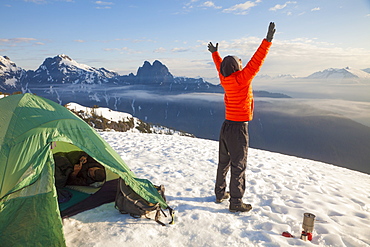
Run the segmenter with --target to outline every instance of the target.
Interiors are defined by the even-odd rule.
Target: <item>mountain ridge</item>
[[[102,85],[106,84],[119,85],[139,85],[154,86],[170,90],[177,90],[194,91],[203,90],[223,93],[222,89],[220,85],[215,85],[206,81],[202,78],[177,77],[172,75],[167,66],[156,60],[151,65],[149,61],[144,61],[143,65],[139,67],[136,74],[120,75],[117,72],[103,68],[97,68],[79,63],[67,55],[61,54],[54,57],[47,57],[44,61],[36,70],[26,70],[18,66],[6,56],[0,56],[0,89],[5,90],[20,90],[28,85],[37,84],[75,84]],[[273,77],[266,75],[259,75],[255,78],[262,79],[277,79],[281,80],[302,79],[370,79],[370,68],[361,70],[348,67],[340,69],[331,68],[316,72],[306,77],[299,77],[288,74],[283,74]]]
[[[171,74],[167,66],[156,60],[151,64],[145,60],[143,66],[139,67],[136,74],[131,73],[128,75],[120,75],[116,72],[102,68],[96,68],[83,64],[81,64],[64,54],[53,57],[47,57],[44,61],[36,70],[25,70],[18,66],[7,57],[1,57],[0,66],[0,88],[3,90],[21,90],[23,91],[31,85],[60,84],[109,85],[139,85],[152,86],[170,91],[173,90],[198,91],[206,90],[208,92],[222,92],[222,88],[218,85],[210,83],[201,78],[176,77]]]
[[[358,69],[350,67],[347,67],[343,68],[330,68],[320,71],[315,72],[305,77],[299,77],[294,75],[288,74],[280,74],[276,76],[270,76],[265,74],[259,75],[256,76],[256,78],[264,80],[279,80],[308,79],[362,79],[370,79],[370,68],[366,69]]]
[[[341,69],[331,68],[321,71],[316,72],[305,78],[308,79],[340,79],[353,78],[366,79],[370,79],[370,73],[366,72],[367,71],[357,69],[350,67],[346,67]]]

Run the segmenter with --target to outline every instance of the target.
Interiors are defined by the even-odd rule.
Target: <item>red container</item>
[[[301,239],[305,239],[304,240],[306,239],[302,238],[302,236],[307,237],[307,240],[312,241],[313,235],[312,237],[312,233],[308,232],[302,231]]]
[[[294,236],[288,232],[284,232],[283,231],[282,236],[292,238],[294,238]]]

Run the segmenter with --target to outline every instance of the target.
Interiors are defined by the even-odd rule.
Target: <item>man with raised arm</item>
[[[253,119],[254,101],[252,87],[252,79],[256,76],[262,65],[270,47],[275,31],[275,25],[272,21],[269,26],[267,35],[253,56],[243,69],[242,60],[235,56],[226,56],[223,60],[218,51],[218,42],[215,47],[211,42],[208,45],[208,50],[212,53],[212,57],[219,75],[220,81],[224,91],[224,101],[226,112],[225,120],[220,131],[219,146],[219,160],[215,187],[216,203],[221,203],[222,201],[230,198],[229,212],[247,212],[251,210],[253,206],[244,203],[242,199],[245,191],[245,174],[249,141],[248,132],[248,122]],[[226,176],[231,166],[230,193],[226,191]]]

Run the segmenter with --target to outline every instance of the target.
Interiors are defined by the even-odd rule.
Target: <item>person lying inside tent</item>
[[[55,168],[55,184],[57,188],[62,188],[68,185],[91,186],[95,187],[99,187],[102,185],[106,178],[105,168],[100,164],[84,152],[76,151],[65,153],[58,153],[54,154]]]
[[[73,168],[73,172],[68,177],[66,185],[90,186],[94,184],[96,186],[102,185],[102,182],[104,182],[106,178],[106,175],[104,167],[92,158],[86,154],[85,154],[80,157],[79,162],[80,163],[75,164]]]
[[[108,175],[104,167],[84,151],[70,151],[68,152],[58,152],[53,155],[55,166],[55,183],[60,212],[62,217],[69,217],[84,210],[93,208],[102,204],[114,201],[116,193],[118,174],[116,178],[113,174]]]

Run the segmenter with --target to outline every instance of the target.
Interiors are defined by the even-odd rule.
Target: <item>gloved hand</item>
[[[211,41],[208,45],[208,50],[212,53],[217,51],[218,49],[218,43],[216,43],[216,48],[212,43]]]
[[[267,41],[270,42],[272,41],[275,31],[276,31],[274,22],[270,22],[267,35],[266,38]]]

